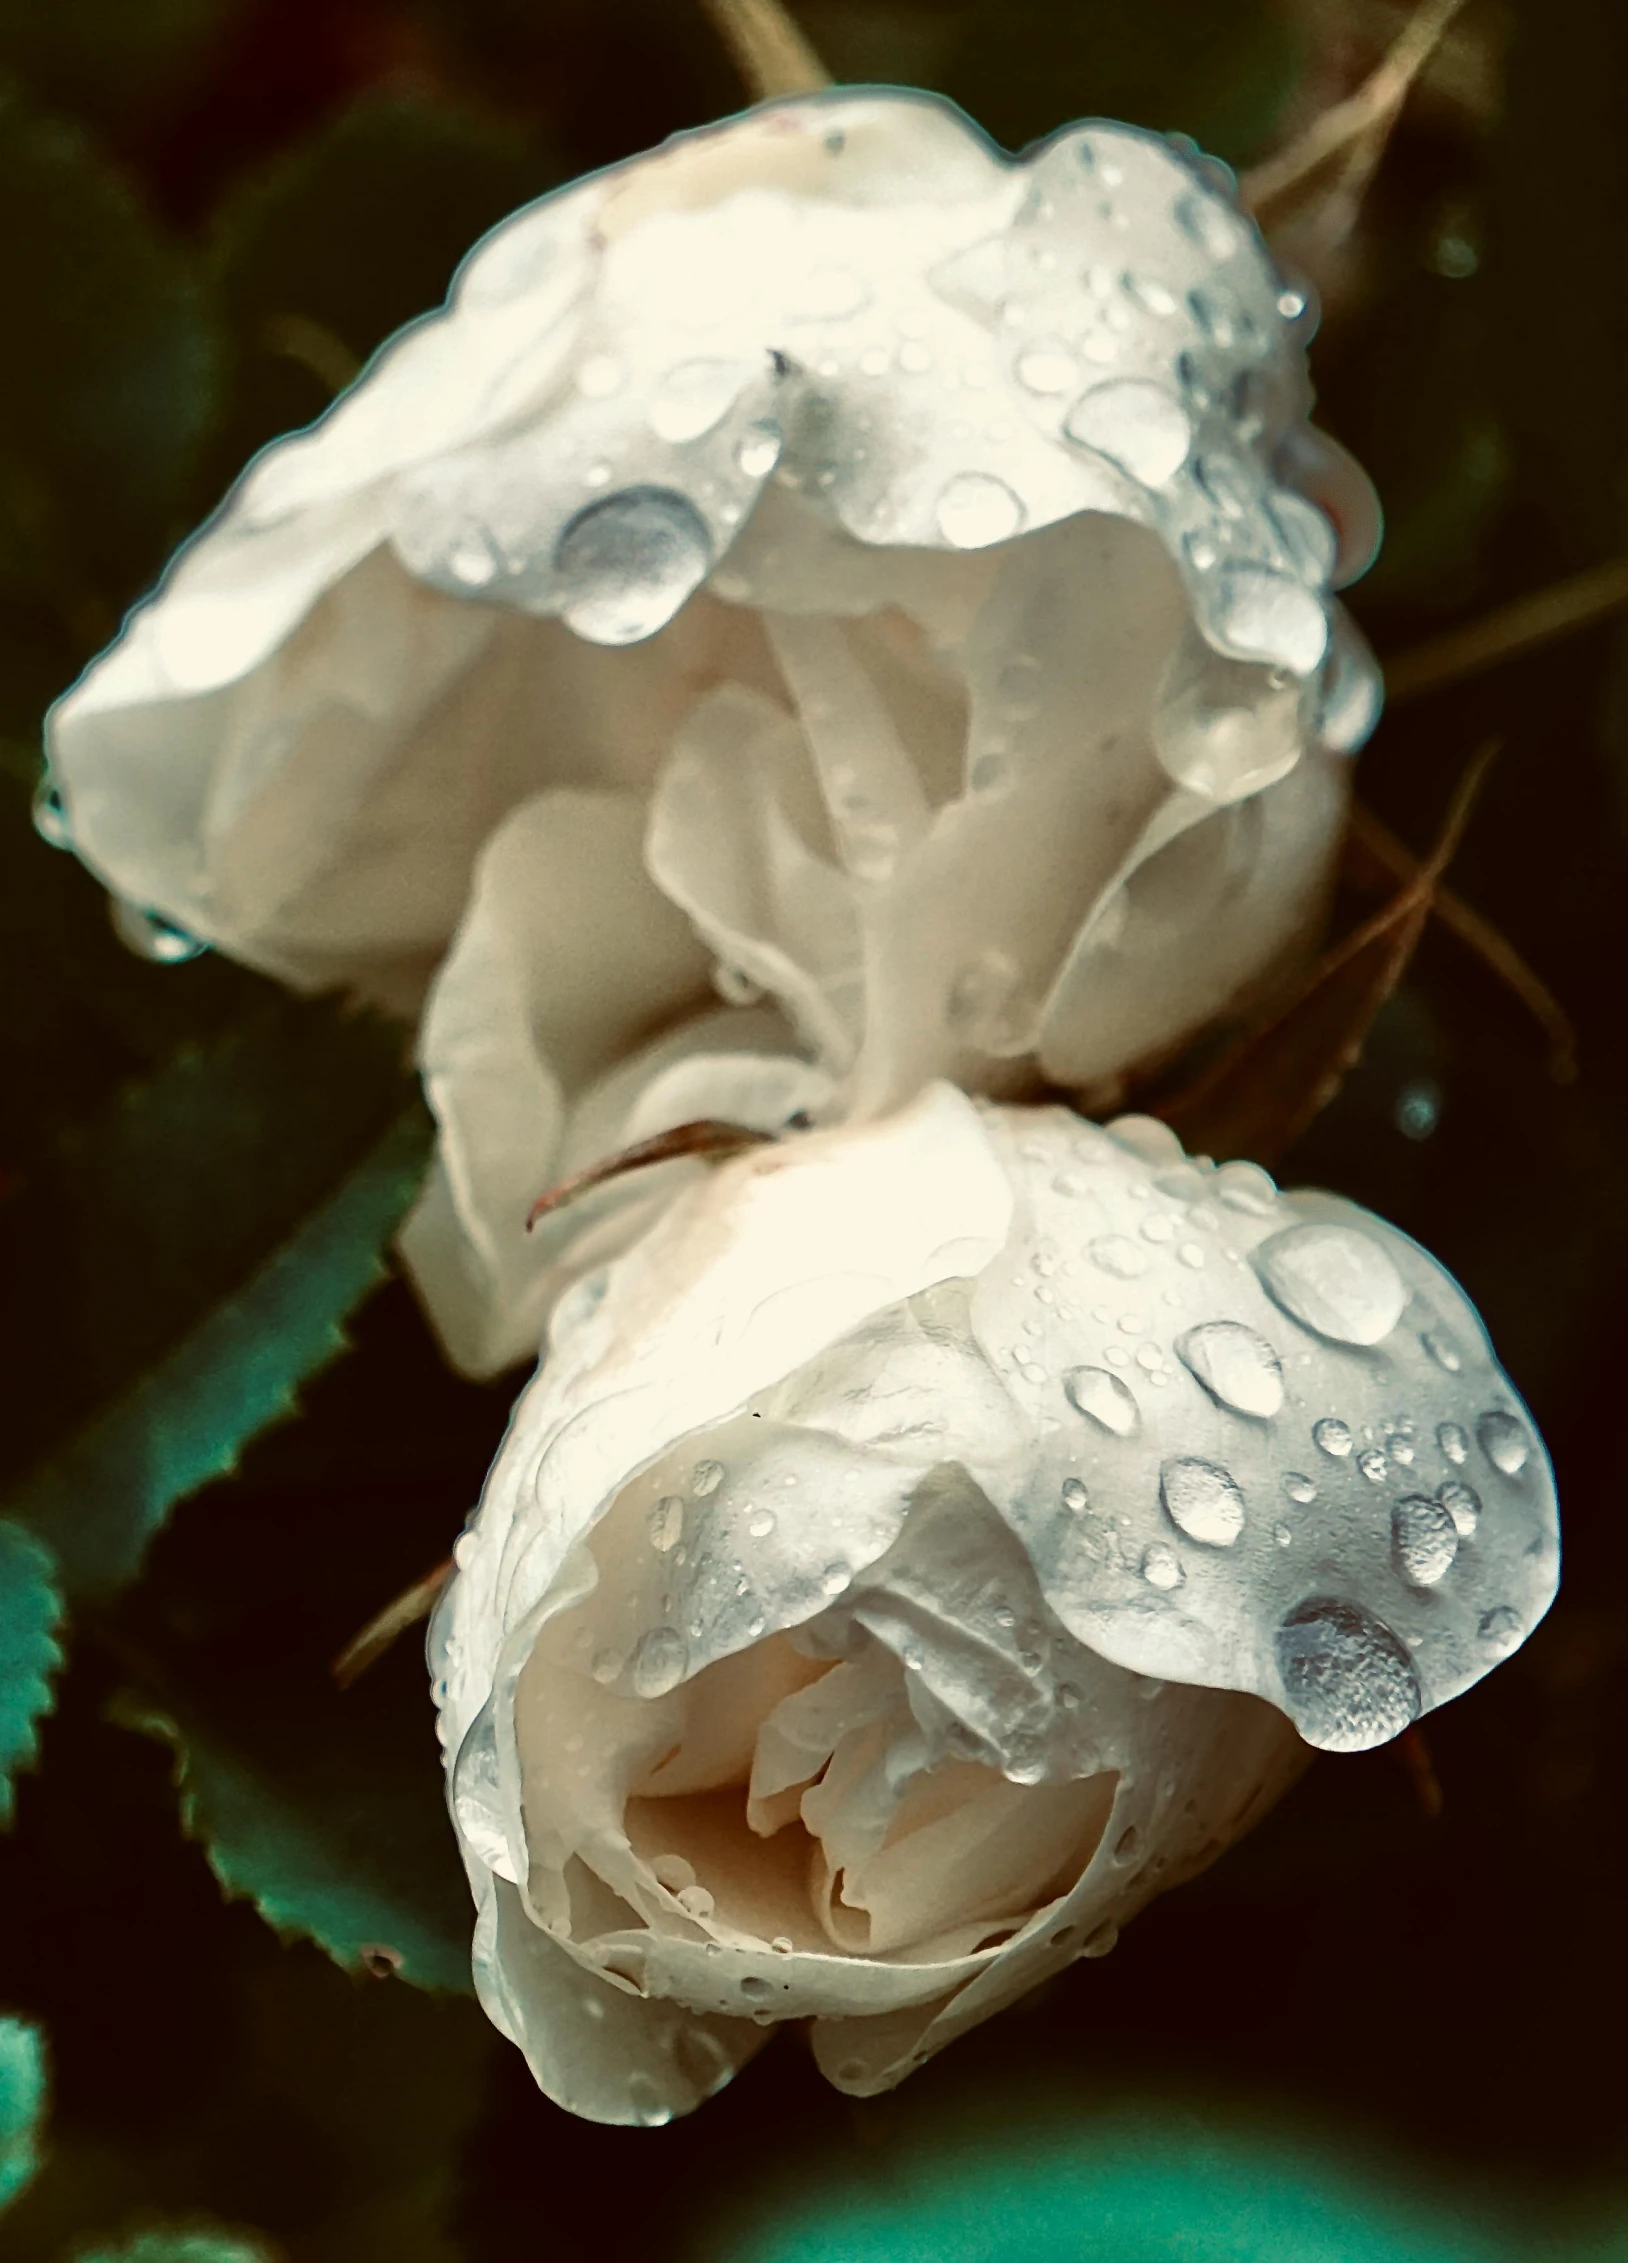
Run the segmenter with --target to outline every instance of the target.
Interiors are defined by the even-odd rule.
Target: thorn
[[[673,1128],[590,1165],[551,1186],[533,1203],[525,1222],[529,1234],[541,1219],[561,1208],[581,1194],[624,1175],[667,1160],[687,1157],[724,1158],[771,1141],[775,1135],[747,1126],[711,1119],[699,1119]]]

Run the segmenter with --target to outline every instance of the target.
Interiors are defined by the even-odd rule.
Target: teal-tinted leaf
[[[472,1910],[442,1798],[440,1761],[421,1662],[404,1650],[344,1693],[319,1664],[285,1665],[252,1652],[218,1657],[205,1680],[196,1661],[186,1678],[122,1700],[115,1715],[125,1725],[162,1739],[174,1749],[184,1828],[201,1846],[226,1893],[250,1900],[283,1937],[311,1939],[346,1969],[399,1976],[426,1988],[468,1991]]]
[[[940,85],[1005,146],[1017,149],[1080,116],[1106,116],[1164,131],[1182,131],[1233,164],[1249,161],[1270,146],[1298,77],[1302,51],[1287,12],[1254,0],[1148,0],[1133,9],[1116,0],[1074,0],[1065,8],[1050,0],[985,0],[962,19],[962,33],[943,64]]]
[[[343,1320],[381,1275],[381,1254],[415,1189],[430,1142],[427,1116],[410,1092],[395,1033],[323,1008],[282,1002],[208,1047],[195,1048],[125,1096],[11,1212],[5,1283],[17,1321],[18,1412],[0,1453],[12,1466],[1,1505],[52,1544],[69,1594],[103,1595],[135,1572],[145,1545],[175,1502],[233,1465],[244,1441],[292,1408],[299,1385],[343,1348]]]
[[[231,410],[220,444],[220,476],[229,478],[246,455],[271,437],[320,413],[339,384],[397,327],[440,304],[459,261],[488,227],[559,180],[560,167],[535,139],[476,114],[418,99],[367,100],[253,180],[219,215],[214,254],[220,299],[237,351]]]
[[[74,2263],[272,2263],[273,2251],[269,2242],[239,2231],[198,2225],[151,2228],[114,2242],[76,2250]]]
[[[0,1824],[9,1824],[14,1810],[13,1776],[36,1758],[38,1743],[37,1721],[50,1709],[52,1677],[62,1657],[56,1637],[62,1616],[62,1605],[55,1581],[55,1567],[48,1548],[20,1526],[0,1518]]]
[[[74,130],[0,91],[0,271],[5,274],[7,350],[0,358],[0,590],[25,594],[56,617],[82,658],[111,632],[123,605],[155,571],[180,527],[189,479],[215,406],[217,358],[213,327],[185,254],[162,236],[126,188]]]
[[[20,2193],[39,2167],[39,2134],[46,2101],[46,2067],[44,2041],[40,2031],[28,2022],[12,2017],[0,2017],[0,2207],[4,2207]]]

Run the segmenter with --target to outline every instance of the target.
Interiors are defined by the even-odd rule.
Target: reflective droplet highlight
[[[1121,379],[1093,387],[1071,405],[1062,428],[1070,440],[1112,460],[1144,486],[1157,487],[1166,484],[1187,459],[1192,443],[1192,428],[1185,409],[1165,388],[1143,379]]]
[[[1006,540],[1020,531],[1026,514],[1018,496],[1003,481],[989,474],[969,472],[952,477],[939,496],[936,515],[938,527],[945,540],[956,548],[977,549]]]
[[[1232,1411],[1262,1419],[1273,1417],[1283,1404],[1284,1386],[1281,1363],[1274,1348],[1252,1328],[1234,1321],[1216,1321],[1201,1325],[1178,1338],[1175,1349],[1186,1367],[1215,1401]]]
[[[1438,1583],[1452,1566],[1459,1544],[1459,1528],[1448,1506],[1440,1500],[1414,1494],[1396,1502],[1392,1514],[1392,1539],[1397,1565],[1404,1578],[1417,1587],[1431,1587]]]
[[[1161,1472],[1160,1498],[1168,1516],[1188,1538],[1209,1546],[1226,1547],[1235,1543],[1245,1523],[1245,1497],[1231,1474],[1220,1465],[1197,1457],[1181,1457],[1166,1462]]]
[[[1360,1605],[1331,1597],[1312,1597],[1286,1616],[1275,1639],[1277,1663],[1289,1714],[1307,1743],[1336,1753],[1367,1750],[1393,1739],[1417,1717],[1423,1704],[1418,1681],[1408,1649],[1384,1623]]]
[[[1313,1441],[1322,1452],[1334,1458],[1344,1458],[1351,1454],[1354,1443],[1353,1435],[1348,1425],[1337,1417],[1326,1417],[1314,1423],[1312,1430]]]
[[[1524,1469],[1530,1456],[1530,1439],[1523,1425],[1507,1412],[1491,1411],[1481,1415],[1476,1427],[1477,1441],[1488,1460],[1505,1476],[1515,1476]]]
[[[1138,1404],[1129,1386],[1121,1377],[1102,1367],[1084,1366],[1071,1371],[1064,1379],[1065,1396],[1074,1408],[1104,1430],[1121,1438],[1130,1436],[1137,1429],[1140,1418]]]
[[[667,1694],[683,1680],[687,1665],[687,1649],[682,1637],[671,1627],[662,1626],[647,1631],[640,1639],[632,1655],[631,1668],[633,1687],[640,1698],[650,1700]]]
[[[562,618],[577,634],[594,643],[617,646],[639,642],[664,627],[706,576],[714,555],[711,533],[694,504],[677,490],[641,485],[595,500],[576,513],[562,531],[553,558]]]
[[[1390,1256],[1372,1237],[1342,1225],[1312,1223],[1291,1228],[1264,1241],[1253,1253],[1253,1266],[1275,1302],[1296,1321],[1331,1342],[1359,1345],[1379,1343],[1396,1325],[1406,1302],[1406,1289]]]

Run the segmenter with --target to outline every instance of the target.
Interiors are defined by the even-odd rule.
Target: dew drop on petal
[[[1396,1502],[1392,1514],[1392,1538],[1397,1565],[1404,1577],[1415,1586],[1432,1587],[1440,1581],[1453,1564],[1459,1543],[1459,1527],[1450,1509],[1443,1501],[1413,1494]]]
[[[1471,1486],[1460,1480],[1450,1480],[1439,1488],[1437,1498],[1450,1514],[1460,1537],[1469,1538],[1474,1534],[1481,1514],[1481,1498]]]
[[[1297,581],[1266,567],[1236,562],[1223,567],[1218,584],[1216,630],[1228,650],[1238,656],[1288,668],[1298,675],[1309,675],[1322,661],[1328,642],[1327,614],[1321,600]]]
[[[744,363],[699,358],[679,364],[667,372],[653,391],[648,410],[650,424],[658,437],[679,445],[711,431],[722,419],[741,392],[752,371]]]
[[[1141,1561],[1141,1571],[1143,1578],[1156,1588],[1167,1591],[1172,1590],[1182,1584],[1185,1575],[1181,1563],[1174,1550],[1167,1543],[1155,1542],[1146,1549]]]
[[[712,562],[712,535],[694,504],[675,489],[638,485],[595,500],[577,512],[562,529],[553,558],[563,620],[578,634],[593,643],[616,646],[638,642],[662,628],[704,579]]]
[[[1119,1376],[1102,1367],[1084,1366],[1071,1371],[1064,1379],[1065,1396],[1075,1409],[1103,1429],[1121,1438],[1130,1436],[1138,1428],[1140,1417],[1137,1402],[1128,1384]]]
[[[1478,1624],[1478,1635],[1481,1640],[1500,1652],[1506,1652],[1516,1646],[1522,1638],[1524,1629],[1519,1615],[1509,1606],[1498,1606],[1482,1614]]]
[[[1083,1482],[1076,1477],[1070,1477],[1063,1482],[1061,1489],[1061,1498],[1064,1506],[1074,1514],[1083,1513],[1089,1505],[1089,1493]]]
[[[1168,1516],[1189,1539],[1211,1546],[1228,1547],[1236,1541],[1245,1523],[1245,1497],[1230,1473],[1218,1464],[1196,1457],[1180,1457],[1166,1462],[1161,1472],[1160,1497]]]
[[[1337,1417],[1326,1417],[1316,1422],[1312,1429],[1313,1440],[1320,1450],[1331,1457],[1342,1458],[1351,1455],[1354,1442],[1353,1435],[1348,1425]]]
[[[1178,1339],[1175,1348],[1184,1365],[1217,1403],[1235,1412],[1265,1419],[1277,1414],[1285,1397],[1282,1369],[1276,1350],[1261,1336],[1245,1324],[1229,1321],[1214,1321],[1192,1329]]]
[[[752,1539],[764,1539],[772,1535],[776,1528],[776,1516],[772,1509],[762,1508],[753,1512],[747,1522],[747,1532]]]
[[[1030,347],[1020,354],[1015,365],[1018,381],[1027,389],[1039,395],[1054,395],[1070,391],[1079,381],[1079,366],[1073,355],[1059,345],[1049,343]]]
[[[705,1498],[717,1491],[725,1476],[724,1466],[720,1461],[708,1459],[696,1463],[691,1474],[691,1492],[697,1498]]]
[[[1253,1253],[1253,1266],[1272,1298],[1289,1316],[1325,1339],[1338,1343],[1372,1345],[1392,1331],[1406,1303],[1406,1289],[1389,1254],[1370,1236],[1341,1225],[1311,1222],[1267,1238]]]
[[[1198,193],[1183,195],[1174,208],[1174,219],[1183,233],[1213,260],[1225,260],[1240,248],[1243,238],[1240,223],[1214,198]]]
[[[850,1567],[845,1561],[837,1560],[826,1566],[821,1574],[819,1583],[822,1592],[830,1599],[843,1593],[851,1583],[853,1574]]]
[[[111,898],[110,914],[113,927],[120,940],[138,957],[158,965],[176,965],[189,962],[204,953],[210,946],[155,911],[142,908],[118,898]]]
[[[634,1648],[631,1664],[632,1681],[636,1694],[643,1699],[654,1699],[669,1693],[683,1680],[687,1666],[687,1651],[683,1639],[674,1628],[663,1626],[648,1630]]]
[[[1101,384],[1082,394],[1071,406],[1062,425],[1068,439],[1112,460],[1144,486],[1163,486],[1185,462],[1192,444],[1192,427],[1182,405],[1162,387],[1144,379],[1123,379]]]
[[[1288,1472],[1283,1479],[1283,1488],[1287,1496],[1298,1505],[1307,1505],[1316,1499],[1316,1486],[1310,1478],[1298,1472]]]
[[[936,514],[939,529],[946,541],[956,548],[979,549],[1008,539],[1020,531],[1026,515],[1022,504],[1009,485],[989,473],[967,472],[952,477],[939,496]]]
[[[1118,1279],[1133,1279],[1145,1274],[1149,1265],[1148,1255],[1125,1235],[1110,1235],[1097,1238],[1088,1245],[1086,1255],[1094,1266]]]
[[[1439,1425],[1436,1434],[1438,1447],[1445,1458],[1456,1465],[1462,1465],[1467,1458],[1469,1447],[1468,1434],[1461,1425],[1448,1421]]]
[[[1223,1165],[1216,1175],[1216,1191],[1225,1206],[1244,1215],[1259,1217],[1271,1217],[1278,1209],[1278,1189],[1270,1174],[1257,1164],[1233,1160]]]
[[[1524,1426],[1506,1411],[1490,1411],[1481,1416],[1476,1426],[1477,1439],[1488,1460],[1505,1476],[1515,1476],[1525,1467],[1530,1455],[1530,1441]]]
[[[673,2110],[664,2100],[659,2087],[651,2076],[637,2071],[627,2078],[626,2093],[632,2122],[639,2127],[661,2127],[673,2120]]]
[[[1289,1714],[1307,1742],[1324,1750],[1352,1752],[1370,1749],[1395,1737],[1417,1717],[1423,1704],[1418,1680],[1407,1648],[1383,1622],[1359,1605],[1330,1597],[1312,1597],[1287,1614],[1276,1636],[1277,1663]]]
[[[679,1495],[669,1495],[661,1498],[651,1508],[648,1518],[648,1530],[652,1546],[660,1553],[666,1554],[676,1546],[683,1533],[685,1503]]]
[[[612,1648],[602,1648],[593,1656],[590,1669],[593,1679],[604,1686],[613,1683],[620,1675],[626,1662],[622,1653]]]
[[[1364,1478],[1375,1484],[1383,1483],[1388,1475],[1388,1465],[1385,1455],[1377,1449],[1368,1448],[1357,1455],[1357,1466]]]
[[[32,819],[35,830],[40,839],[53,848],[70,851],[74,848],[74,839],[65,801],[60,789],[47,777],[42,781],[33,798]]]

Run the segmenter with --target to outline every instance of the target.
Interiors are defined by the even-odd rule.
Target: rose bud
[[[637,1244],[564,1297],[437,1612],[430,1642],[453,1810],[478,1908],[474,1965],[482,2000],[553,2099],[601,2121],[663,2121],[719,2088],[781,2022],[802,2022],[828,2079],[856,2095],[884,2090],[953,2038],[1078,1957],[1100,1954],[1149,1898],[1203,1866],[1270,1804],[1314,1746],[1339,1754],[1377,1746],[1474,1682],[1523,1638],[1553,1597],[1559,1549],[1545,1453],[1462,1291],[1412,1240],[1336,1196],[1280,1193],[1258,1167],[1188,1158],[1164,1126],[1132,1117],[1101,1129],[1060,1108],[994,1107],[939,1084],[884,1121],[790,1137],[724,1163],[679,1194]]]
[[[1068,128],[1015,160],[929,94],[839,91],[756,110],[546,197],[496,228],[464,263],[445,309],[401,334],[317,425],[266,450],[51,719],[53,824],[124,899],[124,925],[171,957],[194,935],[301,987],[339,985],[416,1016],[441,1153],[405,1251],[454,1358],[487,1372],[534,1348],[576,1219],[529,1244],[512,1229],[537,1184],[688,1113],[770,1122],[810,1068],[855,1116],[893,1106],[934,1075],[1014,1095],[1042,1080],[1113,1103],[1125,1075],[1259,994],[1317,928],[1344,811],[1348,754],[1374,721],[1377,677],[1330,590],[1364,565],[1377,526],[1363,477],[1308,427],[1305,298],[1284,284],[1222,170],[1162,136],[1103,123]]]

